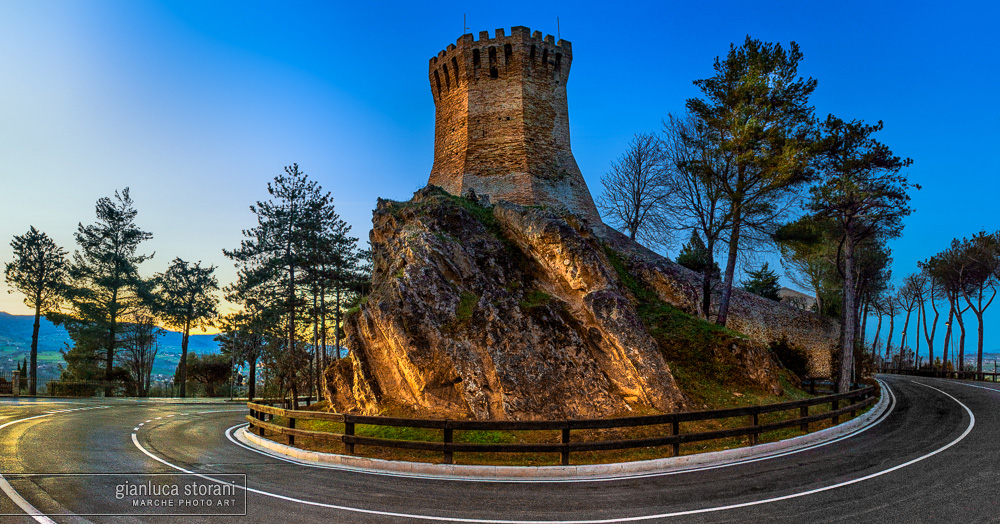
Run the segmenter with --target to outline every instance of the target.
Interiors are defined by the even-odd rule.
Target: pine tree
[[[688,243],[684,245],[676,259],[677,263],[700,274],[704,273],[710,262],[713,266],[712,271],[713,278],[718,279],[721,273],[718,264],[710,260],[708,250],[697,231],[694,230]]]
[[[22,376],[28,380],[30,396],[37,394],[37,358],[40,317],[54,311],[60,303],[67,276],[66,252],[58,246],[44,233],[38,231],[33,226],[23,235],[14,237],[11,243],[15,261],[5,264],[5,279],[8,284],[25,295],[24,303],[35,310],[30,351],[30,378],[27,374],[28,368]]]
[[[99,199],[96,205],[96,223],[86,226],[79,224],[75,237],[78,247],[69,268],[69,282],[63,297],[69,305],[69,312],[47,315],[53,322],[65,325],[75,345],[63,354],[68,364],[63,376],[78,380],[94,380],[100,364],[104,365],[103,380],[110,381],[115,378],[115,355],[120,343],[120,321],[136,309],[147,306],[150,299],[150,283],[139,276],[138,266],[153,256],[136,254],[141,243],[152,238],[152,234],[140,229],[135,222],[137,211],[127,189],[120,191],[115,192],[114,199],[106,197]]]
[[[156,296],[156,309],[167,326],[182,329],[181,359],[179,365],[180,398],[186,397],[186,364],[190,331],[193,326],[205,326],[217,316],[218,298],[212,293],[219,289],[217,278],[214,276],[215,266],[201,267],[201,261],[191,264],[179,258],[175,258],[165,272],[156,275],[155,280],[159,287]]]
[[[779,289],[780,291],[779,277],[777,273],[769,268],[768,263],[765,262],[758,270],[748,272],[748,279],[740,282],[744,290],[775,301],[780,301]]]
[[[797,192],[799,187],[811,179],[811,160],[815,139],[813,109],[807,101],[817,85],[815,80],[798,77],[798,65],[803,55],[794,41],[787,50],[780,45],[747,38],[742,46],[732,45],[725,59],[715,58],[715,76],[694,81],[705,97],[689,99],[686,104],[689,111],[706,129],[705,145],[732,163],[733,169],[706,173],[716,178],[711,185],[722,191],[730,209],[729,248],[717,320],[720,325],[726,324],[737,259],[746,233],[756,230],[768,232],[785,207],[784,203]]]
[[[271,200],[258,202],[249,209],[257,216],[257,226],[243,232],[244,238],[239,249],[222,251],[240,266],[239,281],[226,290],[238,300],[255,300],[260,307],[283,317],[284,347],[274,358],[279,378],[289,386],[293,397],[298,397],[298,373],[309,366],[310,358],[298,333],[308,302],[304,294],[309,288],[310,271],[317,258],[316,253],[317,241],[326,226],[334,221],[332,197],[295,165],[289,166],[267,186]]]

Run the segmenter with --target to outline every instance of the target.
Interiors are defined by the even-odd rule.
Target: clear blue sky
[[[886,121],[880,138],[900,155],[912,157],[911,180],[922,184],[903,238],[894,242],[894,273],[899,280],[955,237],[1000,227],[994,203],[1000,184],[995,156],[1000,138],[1000,111],[996,97],[1000,76],[995,23],[1000,13],[994,3],[848,2],[492,2],[460,6],[453,3],[291,2],[188,2],[3,0],[0,13],[0,261],[10,260],[9,239],[35,225],[69,249],[77,222],[92,223],[95,200],[130,185],[141,225],[155,236],[143,249],[157,255],[142,267],[145,274],[162,271],[174,256],[219,265],[222,283],[231,281],[235,272],[219,250],[238,245],[241,229],[254,225],[247,205],[266,196],[265,185],[283,166],[296,162],[335,196],[338,211],[365,239],[376,198],[406,199],[426,183],[432,160],[434,109],[427,78],[427,60],[462,34],[464,13],[471,32],[522,25],[555,35],[558,15],[562,37],[573,42],[575,56],[568,86],[573,152],[593,193],[601,192],[600,178],[634,132],[657,130],[668,112],[682,112],[685,100],[698,94],[691,81],[712,75],[712,59],[749,34],[762,40],[799,43],[806,57],[800,71],[819,80],[813,100],[818,114]],[[0,310],[25,314],[20,295],[1,294]],[[1000,347],[1000,330],[987,328],[987,348]],[[1000,319],[1000,305],[994,305],[990,320]]]

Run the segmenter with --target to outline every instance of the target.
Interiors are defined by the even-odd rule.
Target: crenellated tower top
[[[525,205],[543,205],[564,208],[591,221],[600,221],[595,206],[570,149],[566,87],[572,60],[572,43],[516,25],[507,36],[505,29],[497,29],[492,39],[487,31],[480,32],[477,40],[473,34],[465,34],[429,60],[429,81],[436,108],[435,154],[429,182],[459,196],[473,189],[477,194]]]

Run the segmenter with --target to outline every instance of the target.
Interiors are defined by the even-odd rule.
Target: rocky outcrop
[[[684,398],[659,347],[643,326],[630,296],[604,254],[600,241],[584,225],[544,210],[501,203],[487,209],[428,186],[407,203],[380,201],[373,218],[373,291],[357,312],[347,316],[345,328],[351,358],[327,370],[327,399],[338,409],[375,413],[386,402],[410,406],[430,415],[484,419],[528,419],[562,417],[597,417],[626,412],[638,404],[667,412],[683,407]]]
[[[529,419],[599,417],[625,413],[640,405],[665,412],[684,408],[687,399],[675,381],[668,361],[670,343],[664,343],[662,332],[654,337],[640,314],[635,281],[655,294],[656,303],[668,303],[699,317],[697,284],[683,269],[596,224],[598,234],[572,215],[502,202],[487,207],[429,186],[408,202],[380,201],[373,215],[373,288],[365,302],[345,319],[346,343],[352,355],[326,370],[327,398],[334,409],[373,414],[392,404],[426,416],[486,419]],[[777,367],[765,344],[732,332],[713,338],[706,356],[727,363],[739,379],[776,394],[781,393]],[[627,271],[609,261],[608,252],[624,254]],[[688,322],[706,324],[684,314]]]

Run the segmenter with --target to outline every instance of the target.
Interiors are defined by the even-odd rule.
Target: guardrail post
[[[816,392],[816,380],[815,378],[811,378],[810,380],[809,378],[810,394],[815,396]]]
[[[562,428],[561,442],[565,445],[568,445],[570,441],[570,427]],[[568,448],[564,448],[561,452],[561,465],[569,465],[569,452]]]
[[[831,404],[832,404],[832,408],[831,411],[835,411],[840,408],[839,407],[839,400],[833,400]],[[832,424],[835,425],[839,424],[839,415],[834,415],[832,418]]]
[[[288,429],[295,429],[295,418],[288,416]],[[294,445],[294,438],[295,438],[293,434],[288,434],[287,437],[288,437],[287,441],[290,446]]]
[[[263,437],[265,434],[265,430],[263,426],[264,425],[258,425],[258,431],[259,435]],[[258,412],[259,417],[261,421],[264,421],[268,414],[264,413]]]
[[[12,397],[19,397],[20,387],[20,371],[14,369],[12,376]]]
[[[808,417],[809,406],[801,406],[799,414],[800,418],[804,418]],[[809,430],[808,425],[808,420],[800,425],[800,430],[804,432],[808,433]]]
[[[757,433],[756,428],[759,424],[759,413],[756,411],[750,415],[750,419],[751,425],[755,429],[750,433],[749,437],[750,445],[752,446],[757,445],[758,441],[758,431]]]
[[[447,444],[451,444],[453,441],[453,429],[447,426],[444,430],[443,440],[445,444],[444,458],[443,461],[446,464],[453,464],[453,453]]]
[[[679,421],[675,416],[671,423],[672,436],[679,436]],[[680,456],[680,448],[679,450],[680,442],[673,444],[673,456]]]
[[[345,425],[345,436],[354,436],[355,432],[355,426],[354,422],[348,421],[347,416],[345,416],[344,427]],[[354,444],[350,442],[345,442],[346,453],[350,455],[354,455]]]

